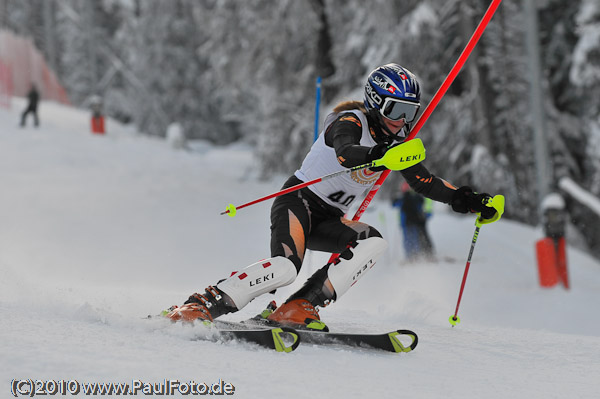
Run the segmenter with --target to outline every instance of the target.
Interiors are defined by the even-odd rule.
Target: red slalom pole
[[[450,72],[417,122],[415,126],[411,131],[407,139],[410,140],[414,138],[434,110],[453,82],[472,52],[489,23],[495,12],[499,6],[502,0],[493,0],[473,34],[469,40],[466,46],[456,62]]]
[[[500,4],[502,0],[493,0],[467,44],[463,51],[442,84],[419,118],[415,125],[411,130],[405,142],[413,139],[418,133],[449,88],[465,63],[470,56],[473,50]],[[392,170],[386,170],[381,175],[363,201],[352,220],[357,222],[365,211],[381,186]],[[337,258],[339,254],[333,254],[329,260],[332,262]]]

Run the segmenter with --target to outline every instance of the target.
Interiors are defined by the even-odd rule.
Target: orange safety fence
[[[9,65],[0,59],[0,107],[10,108],[10,99],[12,96],[13,91],[12,84],[12,80],[11,69]]]
[[[49,68],[43,55],[35,46],[32,39],[21,37],[7,30],[0,30],[0,106],[9,107],[11,96],[25,97],[33,84],[37,87],[42,99],[54,101],[65,104],[70,104],[65,90],[60,83],[53,71]]]

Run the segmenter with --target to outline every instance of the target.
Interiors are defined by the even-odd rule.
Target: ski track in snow
[[[191,340],[205,330],[144,317],[181,302],[190,294],[269,254],[269,201],[240,211],[234,219],[218,215],[228,203],[242,203],[278,190],[286,175],[267,183],[251,178],[255,164],[249,148],[240,144],[222,148],[200,143],[191,151],[174,151],[162,140],[142,136],[110,120],[106,137],[89,134],[89,113],[49,103],[40,104],[40,129],[16,127],[24,99],[14,99],[12,110],[0,109],[0,266],[0,397],[9,397],[11,380],[20,378],[132,383],[133,379],[156,384],[167,379],[213,383],[221,379],[234,385],[236,398],[396,398],[597,398],[600,391],[600,263],[576,249],[567,249],[572,291],[538,287],[534,244],[540,231],[507,219],[481,228],[459,313],[462,322],[452,329],[447,318],[453,313],[474,227],[474,218],[448,213],[445,206],[438,206],[429,226],[440,262],[403,263],[395,212],[386,202],[376,199],[362,219],[390,235],[390,250],[346,296],[320,313],[332,330],[374,332],[408,328],[419,334],[419,345],[413,353],[397,354],[303,344],[292,354],[281,354],[238,342],[226,344]],[[291,286],[280,289],[275,297],[280,303],[326,260],[329,255],[309,252],[299,278]],[[226,319],[240,320],[255,314],[273,297],[266,295]]]

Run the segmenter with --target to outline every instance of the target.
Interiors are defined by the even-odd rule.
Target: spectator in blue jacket
[[[403,235],[403,243],[407,259],[412,261],[421,256],[428,258],[433,257],[433,246],[427,230],[426,222],[432,216],[432,201],[424,197],[412,190],[408,184],[404,182],[401,187],[401,193],[393,202],[393,206],[399,208],[400,212],[400,225]]]

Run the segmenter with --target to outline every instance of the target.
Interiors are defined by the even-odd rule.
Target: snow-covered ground
[[[441,262],[405,264],[394,210],[377,199],[362,220],[373,224],[390,239],[390,249],[371,272],[334,305],[320,312],[332,330],[381,331],[409,328],[419,333],[419,347],[412,353],[396,354],[303,345],[291,354],[276,353],[241,343],[226,344],[191,341],[196,328],[141,318],[183,301],[188,295],[249,264],[269,256],[269,201],[240,211],[235,218],[218,215],[228,203],[239,204],[277,190],[286,176],[271,182],[259,182],[252,178],[255,165],[249,148],[239,145],[219,149],[206,144],[194,146],[194,151],[172,150],[165,141],[141,136],[108,120],[108,136],[95,136],[89,133],[89,114],[50,103],[41,103],[41,128],[16,127],[24,101],[15,98],[12,110],[0,109],[0,397],[10,397],[12,379],[75,380],[80,382],[159,383],[166,379],[212,383],[222,380],[235,386],[234,397],[247,398],[563,398],[598,398],[600,390],[600,262],[570,247],[567,251],[572,289],[543,289],[538,286],[534,246],[540,231],[505,219],[482,228],[459,313],[463,322],[453,329],[447,321],[454,309],[474,227],[473,217],[453,214],[438,206],[429,228]],[[271,298],[267,294],[228,319],[243,319],[259,311]],[[323,265],[328,255],[309,253],[301,278]],[[280,302],[303,281],[300,277],[293,285],[280,290],[275,297]]]

